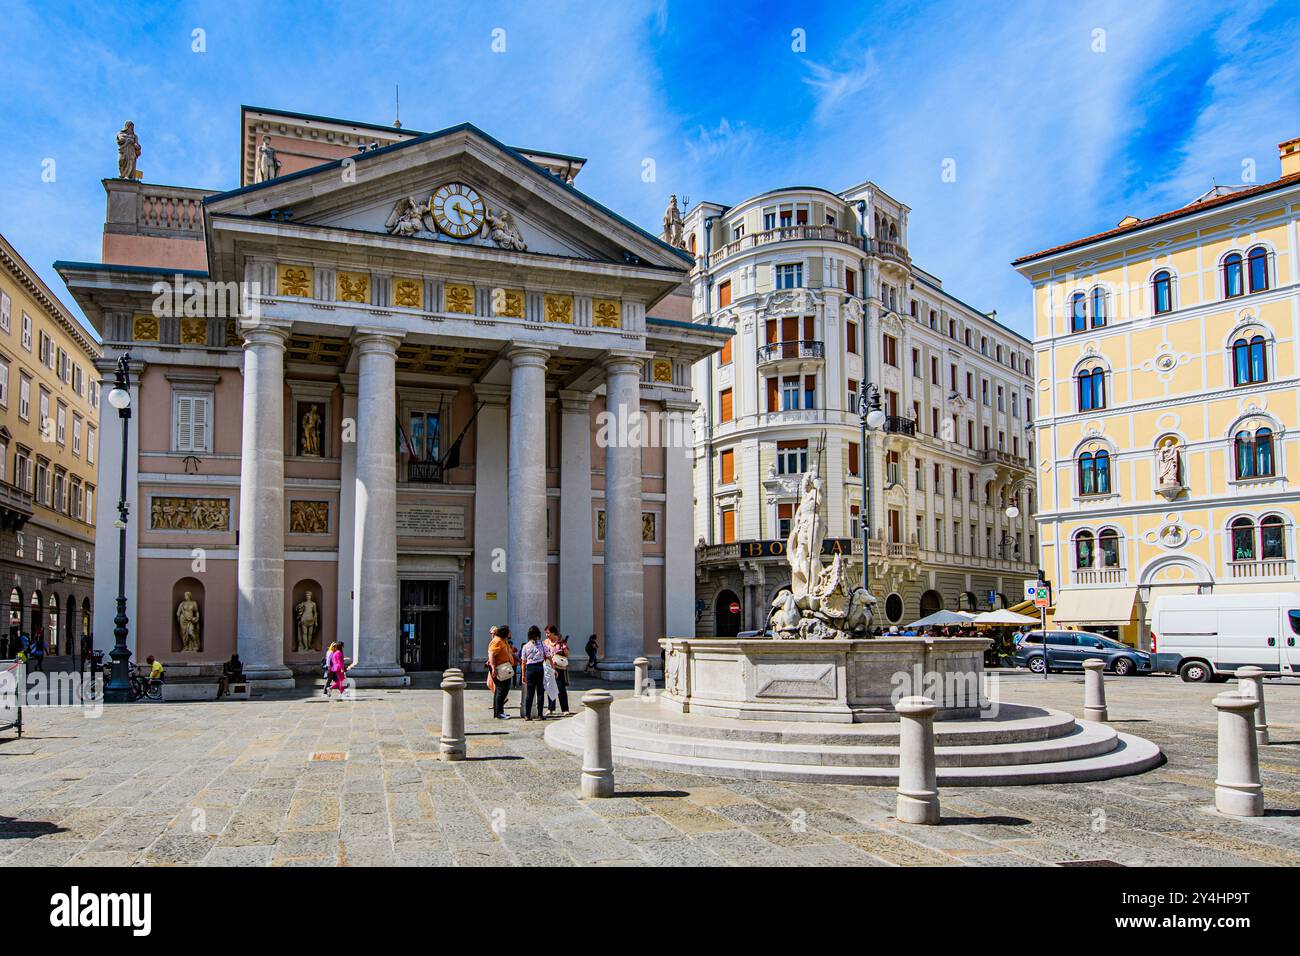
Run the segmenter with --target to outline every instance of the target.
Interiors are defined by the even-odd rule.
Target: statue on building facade
[[[682,216],[677,204],[677,195],[672,194],[663,216],[663,230],[662,237],[664,241],[673,246],[682,249],[686,248],[684,233],[684,224]]]
[[[116,141],[118,152],[118,160],[119,178],[134,181],[137,177],[137,162],[141,152],[138,138],[134,130],[134,123],[128,120],[116,135]]]
[[[517,228],[512,214],[507,210],[502,210],[495,212],[489,209],[485,214],[484,227],[488,239],[500,248],[515,251],[527,251],[527,246]]]
[[[1157,485],[1156,492],[1171,501],[1183,491],[1181,475],[1181,454],[1176,440],[1170,438],[1159,446],[1156,453]]]
[[[201,649],[201,632],[200,609],[198,603],[192,599],[192,592],[186,591],[182,601],[177,605],[176,616],[179,627],[183,652],[191,652],[198,653]]]
[[[313,592],[309,590],[305,593],[304,600],[295,607],[296,626],[296,645],[295,650],[299,652],[306,652],[314,649],[316,632],[319,625],[319,609],[313,598]]]
[[[258,148],[255,166],[255,183],[260,183],[278,177],[281,164],[276,154],[276,150],[270,145],[270,135],[264,135],[261,144]]]
[[[315,404],[308,404],[306,412],[301,419],[301,454],[305,456],[322,457],[321,435],[322,418]]]
[[[424,218],[428,210],[426,205],[422,203],[413,196],[409,196],[399,200],[387,219],[385,227],[389,234],[405,237],[412,237],[425,230]]]

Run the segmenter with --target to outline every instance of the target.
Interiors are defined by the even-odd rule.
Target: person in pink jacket
[[[342,694],[345,689],[345,678],[347,666],[347,662],[342,653],[342,645],[336,642],[331,645],[327,658],[332,685],[327,684],[327,695],[331,685]]]

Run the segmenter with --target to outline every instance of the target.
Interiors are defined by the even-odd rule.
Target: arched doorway
[[[47,654],[56,655],[60,653],[62,633],[60,618],[61,608],[60,601],[57,594],[51,594],[48,600],[45,633]]]
[[[920,617],[923,618],[935,613],[943,608],[942,596],[937,591],[931,590],[927,590],[921,595],[919,607]]]
[[[740,632],[742,624],[742,609],[739,598],[733,591],[725,589],[718,594],[715,603],[715,637],[734,637]]]
[[[44,610],[43,597],[40,590],[34,590],[29,601],[30,615],[27,633],[30,640],[34,643],[38,636],[44,636],[44,626],[43,622]]]

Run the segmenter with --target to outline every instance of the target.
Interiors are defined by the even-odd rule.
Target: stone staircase
[[[718,777],[868,785],[897,785],[899,725],[895,722],[846,724],[791,723],[675,713],[652,699],[623,698],[610,709],[615,763]],[[941,786],[991,786],[1094,781],[1143,772],[1164,761],[1159,748],[1144,739],[1117,732],[1106,724],[1077,720],[1068,713],[1002,702],[993,717],[935,722],[937,777]],[[544,735],[549,746],[581,755],[584,714],[549,725]]]

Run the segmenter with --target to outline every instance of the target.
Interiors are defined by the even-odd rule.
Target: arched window
[[[1078,378],[1078,404],[1079,412],[1106,408],[1104,369],[1097,368],[1080,372]]]
[[[1246,431],[1239,431],[1234,438],[1234,453],[1236,468],[1236,478],[1242,479],[1255,477],[1254,468],[1254,452],[1250,434]]]
[[[1080,456],[1078,465],[1079,473],[1079,487],[1081,495],[1092,495],[1109,494],[1110,490],[1109,469],[1109,453],[1103,449],[1094,453],[1086,452]]]
[[[1086,295],[1082,292],[1077,292],[1071,298],[1071,332],[1080,332],[1086,330]]]
[[[1270,428],[1260,427],[1253,435],[1245,430],[1239,431],[1234,437],[1234,454],[1237,480],[1262,477],[1272,477],[1275,473],[1273,434]]]
[[[1266,382],[1268,378],[1266,343],[1262,335],[1257,334],[1248,339],[1243,336],[1233,342],[1233,365],[1234,385],[1238,386]]]
[[[1075,552],[1076,568],[1081,569],[1093,568],[1094,559],[1094,537],[1090,531],[1082,530],[1076,534],[1074,542],[1075,546]]]
[[[1253,521],[1247,517],[1242,517],[1234,520],[1230,525],[1232,552],[1232,561],[1251,561],[1255,559],[1255,530]]]
[[[1226,256],[1223,263],[1224,277],[1224,298],[1231,298],[1240,296],[1244,294],[1243,279],[1243,261],[1240,253],[1233,252]]]
[[[1098,542],[1102,568],[1120,568],[1119,538],[1118,533],[1115,529],[1103,529],[1098,536]]]
[[[1261,246],[1257,246],[1248,253],[1249,282],[1250,292],[1254,293],[1267,290],[1269,286],[1268,265],[1268,257],[1267,250]]]
[[[1254,438],[1255,454],[1255,474],[1260,477],[1273,476],[1275,472],[1274,466],[1273,443],[1272,432],[1270,428],[1262,427],[1256,431]]]
[[[1092,312],[1091,323],[1093,328],[1106,326],[1106,317],[1105,289],[1098,287],[1092,291],[1091,302]]]
[[[1264,517],[1260,522],[1260,551],[1262,559],[1286,559],[1285,526],[1283,519],[1279,515],[1273,514]]]
[[[1172,272],[1162,269],[1155,274],[1152,279],[1154,314],[1163,314],[1172,311]]]

